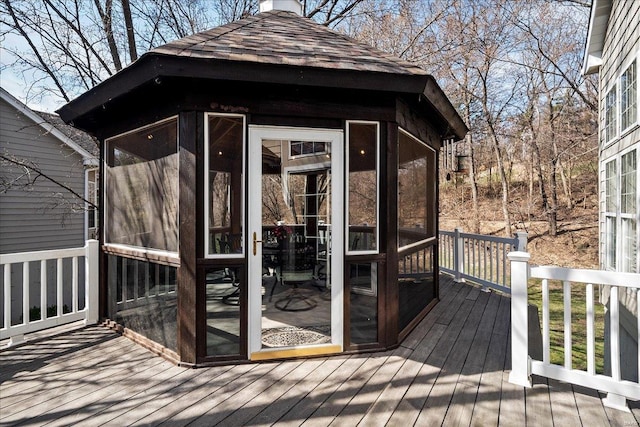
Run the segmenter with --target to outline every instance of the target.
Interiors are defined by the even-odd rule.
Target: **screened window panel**
[[[174,118],[107,140],[106,166],[105,235],[106,243],[173,252],[178,252],[178,164],[177,141],[177,118]]]
[[[349,152],[348,173],[349,186],[348,191],[348,225],[349,229],[348,244],[348,250],[352,252],[363,251],[376,251],[378,247],[377,239],[378,235],[378,163],[377,159],[378,141],[378,124],[350,123],[348,147]]]
[[[398,143],[399,160],[398,165],[398,211],[399,247],[403,247],[426,239],[435,236],[436,211],[435,200],[435,169],[436,153],[425,144],[405,133],[400,131]]]
[[[159,264],[110,255],[107,259],[109,298],[109,316],[119,324],[173,351],[177,351],[177,268]]]
[[[620,85],[621,87],[621,98],[620,102],[621,106],[621,127],[623,131],[625,130],[637,121],[637,82],[636,61],[634,60],[621,77]]]

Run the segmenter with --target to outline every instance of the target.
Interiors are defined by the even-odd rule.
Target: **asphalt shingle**
[[[186,37],[151,50],[145,55],[166,55],[182,57],[301,66],[316,68],[349,70],[407,75],[428,75],[424,70],[415,65],[346,36],[317,23],[310,19],[298,16],[294,13],[282,11],[269,11]]]

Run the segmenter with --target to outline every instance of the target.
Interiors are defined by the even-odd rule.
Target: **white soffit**
[[[594,0],[592,6],[586,45],[584,57],[583,74],[590,74],[598,71],[602,61],[602,54],[607,28],[612,6],[612,0]]]

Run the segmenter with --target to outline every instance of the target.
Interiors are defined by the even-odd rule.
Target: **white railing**
[[[620,290],[636,290],[633,294],[636,309],[634,315],[639,319],[637,307],[640,307],[640,275],[636,274],[591,270],[571,269],[556,267],[529,267],[530,254],[523,252],[513,252],[508,255],[511,265],[512,292],[511,299],[512,369],[509,378],[510,383],[531,387],[530,375],[534,374],[606,392],[608,396],[602,402],[607,406],[628,411],[625,399],[640,400],[640,383],[621,379],[620,334],[620,305],[619,296]],[[609,347],[604,351],[610,355],[610,375],[596,374],[595,335],[595,285],[610,287],[608,324],[610,340]],[[575,369],[572,365],[572,305],[571,289],[578,286],[586,287],[586,339],[587,363],[586,370]],[[550,363],[550,332],[549,280],[561,281],[563,285],[564,365],[559,365]],[[542,314],[543,360],[533,360],[529,353],[528,318],[527,314],[529,278],[542,279]]]
[[[453,231],[439,231],[439,262],[440,270],[453,275],[456,282],[463,282],[467,280],[480,284],[485,287],[496,289],[508,293],[510,292],[509,270],[507,260],[507,254],[512,251],[526,251],[527,239],[527,233],[517,232],[513,238],[464,233],[461,228],[457,228]]]
[[[84,320],[85,324],[95,324],[98,320],[98,240],[89,240],[84,247],[78,248],[7,254],[0,254],[0,266],[3,271],[3,324],[0,330],[0,339],[9,339],[8,347],[22,341],[25,334],[77,321]],[[55,275],[55,288],[49,285],[50,275]],[[39,273],[39,277],[31,277],[32,267]],[[80,258],[84,258],[84,265],[81,272]],[[40,301],[31,301],[33,294]]]

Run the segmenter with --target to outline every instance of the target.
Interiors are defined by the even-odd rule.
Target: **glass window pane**
[[[377,306],[378,302],[377,291],[377,276],[378,264],[374,262],[370,263],[358,263],[348,264],[350,293],[350,335],[352,344],[357,344],[374,343],[378,342],[378,311]]]
[[[616,270],[616,216],[607,216],[605,222],[606,220],[606,268],[610,270]]]
[[[348,251],[377,251],[378,195],[378,163],[377,159],[378,131],[378,124],[371,124],[349,123],[348,157],[348,224],[349,230],[348,243]]]
[[[238,267],[217,267],[206,270],[205,274],[206,286],[206,330],[207,356],[226,355],[240,354],[240,294],[242,279],[241,273],[242,269]]]
[[[178,252],[178,165],[177,142],[177,118],[150,126],[107,140],[106,168],[105,235],[106,243],[116,244],[174,252]]]
[[[616,99],[616,85],[614,85],[607,95],[605,101],[605,142],[609,141],[615,137],[617,132]]]
[[[399,132],[398,146],[399,157],[398,184],[398,213],[399,247],[409,245],[426,239],[435,236],[436,211],[435,200],[435,163],[436,153],[425,144],[403,132]]]
[[[613,160],[606,163],[606,178],[605,176],[606,184],[606,212],[616,212],[617,208],[617,187],[616,183],[617,179],[616,162],[617,161]]]
[[[637,196],[637,166],[636,151],[634,150],[626,154],[621,157],[621,213],[634,214],[636,213]]]
[[[636,122],[637,118],[637,94],[636,61],[634,60],[621,77],[621,127],[623,131]]]
[[[209,148],[208,193],[208,254],[243,254],[243,248],[243,167],[244,121],[242,117],[208,115],[209,132],[208,137]]]
[[[636,221],[632,218],[622,218],[621,225],[621,242],[622,248],[621,271],[636,273],[638,272],[637,267],[637,240]]]
[[[331,158],[329,154],[309,153],[299,157],[294,156],[296,145],[309,152],[320,146],[330,154],[331,148],[329,141],[321,145],[314,141],[295,141],[262,139],[262,201],[261,205],[262,229],[262,283],[264,290],[262,298],[261,323],[261,342],[263,348],[274,348],[304,345],[326,344],[331,342],[331,203],[332,197],[331,174]]]

